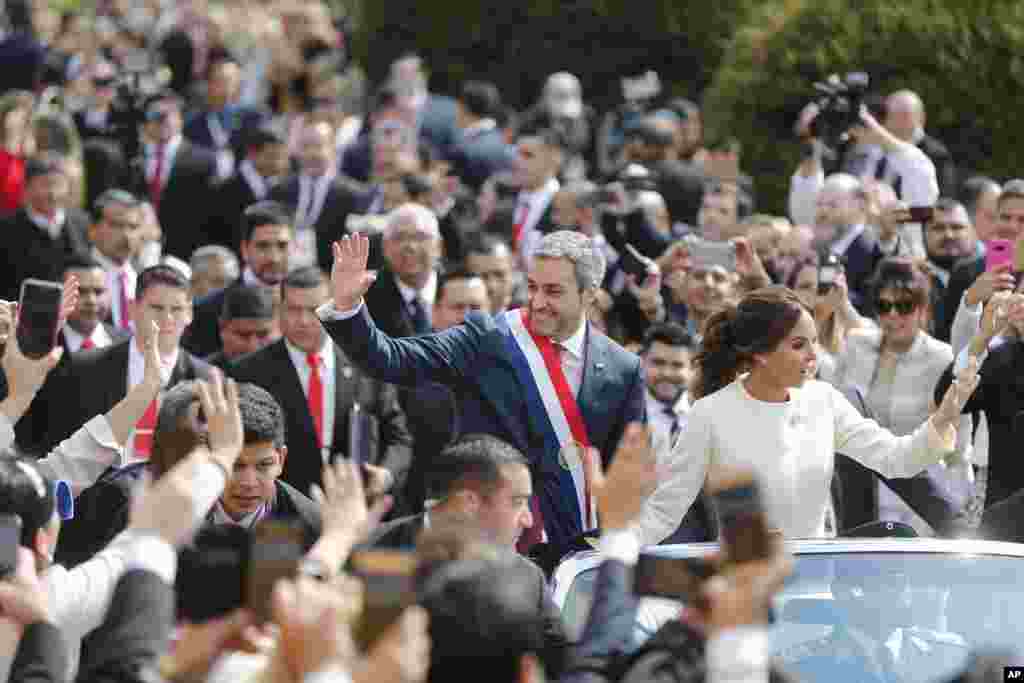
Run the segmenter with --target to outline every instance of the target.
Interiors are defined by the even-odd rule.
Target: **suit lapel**
[[[358,390],[360,385],[360,376],[338,346],[334,343],[335,365],[335,403],[333,441],[332,451],[336,452],[340,450],[348,451],[348,442],[349,410],[353,404],[360,400],[361,396]]]
[[[608,340],[594,329],[588,321],[584,356],[583,379],[578,399],[578,403],[592,446],[601,448],[610,425],[607,414],[604,408],[608,394],[609,351]]]
[[[288,352],[285,340],[283,338],[270,347],[270,359],[280,383],[281,401],[283,407],[294,406],[290,412],[296,420],[304,426],[303,433],[308,439],[313,439],[314,429],[312,418],[308,409],[308,402],[295,367]],[[292,439],[298,435],[291,435]]]

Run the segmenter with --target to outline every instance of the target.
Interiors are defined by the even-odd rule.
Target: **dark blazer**
[[[47,440],[46,436],[50,428],[48,417],[50,406],[62,399],[60,395],[60,379],[70,366],[72,353],[67,344],[63,329],[58,336],[58,341],[64,349],[64,353],[57,365],[40,388],[28,410],[15,426],[18,444],[26,453],[42,457],[46,455],[43,445]],[[127,339],[128,333],[107,323],[102,323],[111,338],[111,346]],[[7,391],[6,378],[4,378],[2,392],[4,396]],[[0,369],[0,377],[4,373]]]
[[[570,513],[558,482],[562,470],[555,452],[545,452],[545,439],[549,432],[546,414],[530,409],[523,386],[533,381],[520,375],[509,348],[514,342],[503,319],[470,312],[465,323],[436,334],[396,340],[381,332],[365,308],[348,320],[324,322],[329,334],[355,364],[379,380],[413,387],[432,381],[450,386],[458,403],[462,433],[489,433],[517,447],[530,460],[535,489],[549,538],[555,544],[568,543],[582,532],[574,510]],[[644,383],[640,360],[588,324],[585,349],[583,380],[578,401],[591,444],[599,450],[605,465],[611,461],[627,423],[645,420]]]
[[[57,386],[58,396],[78,396],[75,401],[51,401],[48,407],[49,426],[44,447],[48,451],[94,416],[105,413],[125,397],[127,390],[130,340],[125,340],[111,346],[72,354],[70,363],[59,379]],[[186,380],[210,378],[212,369],[208,364],[185,351],[181,350],[167,387]]]
[[[249,107],[239,106],[232,115],[232,121],[227,132],[229,134],[228,143],[238,160],[245,153],[241,132],[259,127],[266,119],[266,113]],[[218,145],[210,131],[207,120],[208,111],[204,109],[195,111],[188,117],[183,129],[183,136],[194,144],[214,152],[218,151]]]
[[[288,454],[281,479],[306,493],[312,484],[321,482],[323,459],[315,438],[315,432],[307,401],[283,338],[261,350],[243,357],[230,366],[229,373],[239,381],[254,383],[270,392],[285,409]],[[411,459],[411,439],[398,400],[396,388],[376,381],[356,370],[339,348],[335,347],[335,403],[334,436],[331,451],[332,457],[347,457],[350,408],[356,403],[369,414],[377,418],[379,430],[369,464],[387,468],[395,478],[395,492],[400,491],[405,482]]]
[[[694,164],[677,160],[662,160],[650,164],[650,170],[656,179],[658,192],[664,197],[672,221],[696,225],[698,213],[702,202],[706,178],[701,168]]]
[[[244,177],[237,172],[215,186],[210,216],[207,225],[207,243],[220,244],[238,250],[241,234],[241,216],[247,207],[260,200]]]
[[[212,189],[216,180],[217,164],[214,154],[183,139],[178,147],[169,176],[161,193],[157,214],[164,238],[164,253],[175,256],[188,262],[194,250],[210,241],[203,231],[209,219],[213,194]],[[145,172],[145,158],[140,156],[133,160],[130,171],[132,188],[139,197],[149,198],[149,190]]]
[[[443,384],[429,383],[402,391],[400,397],[405,413],[413,445],[413,455],[402,500],[405,505],[403,512],[416,513],[421,512],[426,493],[426,474],[442,450],[459,437],[459,410],[451,388]]]
[[[941,309],[937,312],[935,324],[935,337],[948,343],[950,341],[952,325],[963,296],[973,283],[985,270],[985,258],[972,255],[957,262],[953,268],[945,292]]]
[[[413,336],[425,332],[416,329],[411,315],[398,287],[396,276],[391,270],[384,266],[378,273],[377,279],[371,286],[365,297],[366,305],[381,330],[390,336],[397,337]]]
[[[884,257],[876,239],[870,229],[866,226],[864,230],[851,244],[843,256],[846,278],[849,288],[851,303],[864,315],[869,314],[869,303],[867,299],[870,288],[869,284],[878,262]]]
[[[0,280],[0,298],[16,302],[19,298],[21,282],[27,277],[60,282],[66,263],[74,257],[88,255],[89,247],[86,234],[90,219],[80,210],[66,210],[64,225],[58,239],[53,239],[30,220],[24,206],[3,219],[0,226],[5,242],[5,251],[8,255]]]
[[[429,94],[426,102],[419,113],[418,124],[420,137],[425,139],[436,148],[441,155],[446,158],[459,139],[459,131],[456,125],[456,101],[451,97],[433,94]]]
[[[372,175],[372,153],[369,135],[365,134],[359,137],[350,145],[342,153],[339,165],[339,169],[342,174],[360,182],[369,183]]]
[[[987,509],[982,516],[981,524],[977,536],[984,539],[1019,543],[1024,542],[1024,525],[1020,524],[1024,516],[1024,490],[1020,490]]]
[[[452,149],[451,158],[455,174],[469,187],[477,193],[486,180],[494,174],[511,168],[516,154],[515,149],[506,143],[501,131],[497,128],[472,135],[463,135],[461,141]]]
[[[941,197],[948,197],[958,196],[959,190],[958,169],[946,145],[937,139],[926,133],[917,145],[932,161],[935,167]]]
[[[109,609],[103,623],[84,639],[76,681],[94,683],[129,683],[155,680],[156,665],[174,626],[174,590],[157,575],[147,570],[132,570],[123,575],[114,590]],[[67,649],[57,628],[50,624],[38,623],[28,626],[21,638],[11,668],[9,681],[20,683],[39,683],[65,680],[67,672]]]
[[[344,176],[337,176],[328,192],[315,225],[318,263],[324,270],[330,270],[333,263],[331,244],[348,234],[345,224],[347,216],[351,213],[364,213],[369,202],[370,189]],[[283,181],[270,191],[267,198],[280,201],[292,207],[298,207],[300,188],[299,175],[293,175]]]
[[[1021,434],[1024,434],[1024,341],[1014,340],[1006,342],[989,353],[979,370],[980,380],[974,393],[964,406],[964,413],[985,412],[989,430],[989,470],[985,504],[986,509],[1024,489],[1024,464],[1019,456]],[[936,386],[935,397],[940,403],[952,380],[952,363]]]

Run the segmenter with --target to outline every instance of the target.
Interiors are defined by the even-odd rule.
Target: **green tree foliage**
[[[927,130],[947,144],[960,167],[1003,178],[1024,174],[1024,148],[1021,144],[1019,111],[1024,102],[1024,4],[1008,0],[907,0],[897,3],[886,0],[818,0],[802,2],[771,0],[754,12],[746,26],[738,30],[705,96],[706,121],[718,132],[735,136],[744,143],[744,168],[755,176],[763,209],[783,212],[789,179],[801,153],[791,131],[799,111],[814,94],[812,83],[834,72],[866,71],[872,76],[872,89],[882,94],[909,87],[921,95],[927,106]]]
[[[734,29],[756,0],[720,0],[711,4],[694,0],[534,0],[511,2],[507,0],[362,0],[358,9],[359,27],[355,40],[355,55],[366,67],[373,83],[381,80],[389,62],[403,52],[414,50],[423,55],[432,70],[431,86],[434,90],[453,92],[464,78],[483,78],[496,82],[509,105],[524,109],[535,101],[546,75],[565,69],[580,76],[588,100],[599,106],[615,106],[620,98],[619,76],[643,73],[649,68],[658,71],[673,93],[695,97],[708,84]]]

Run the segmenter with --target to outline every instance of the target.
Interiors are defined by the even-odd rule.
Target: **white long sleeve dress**
[[[897,437],[871,420],[863,418],[836,389],[826,382],[808,381],[803,387],[790,390],[790,400],[783,403],[762,402],[750,396],[743,384],[744,376],[721,390],[694,402],[670,460],[673,469],[647,503],[680,521],[703,487],[709,463],[751,467],[761,483],[769,524],[782,531],[786,538],[824,537],[825,521],[835,452],[841,452],[887,477],[910,477],[938,461],[955,449],[956,429],[940,435],[928,420],[907,436]]]

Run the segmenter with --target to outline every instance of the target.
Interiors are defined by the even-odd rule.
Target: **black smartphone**
[[[295,577],[301,560],[304,554],[305,531],[299,522],[286,520],[263,520],[252,530],[253,535],[245,575],[245,604],[254,614],[258,622],[263,623],[271,620],[270,609],[271,594],[278,579]]]
[[[14,515],[0,515],[0,580],[7,578],[15,572],[17,565],[22,525],[20,516]]]
[[[366,652],[385,630],[398,619],[404,609],[415,602],[414,577],[417,565],[417,556],[413,551],[381,550],[354,551],[349,562],[349,570],[364,583],[363,609],[353,632],[355,642],[361,651]]]
[[[62,283],[31,279],[27,279],[22,282],[19,300],[17,334],[18,343],[23,354],[31,358],[41,358],[50,352],[57,344],[60,322],[61,304],[63,296],[63,287]]]
[[[685,239],[689,247],[690,253],[695,266],[713,267],[719,266],[728,272],[735,272],[736,266],[736,247],[734,243],[725,241],[709,241],[695,235],[688,235]]]
[[[756,480],[743,474],[726,478],[709,487],[709,496],[719,521],[721,542],[724,556],[730,563],[740,563],[769,558],[772,552],[772,538],[768,528],[761,490]]]
[[[650,273],[647,262],[643,258],[641,254],[630,244],[626,244],[624,249],[620,255],[620,262],[622,269],[626,274],[633,275],[638,285],[642,285],[644,281]]]
[[[700,591],[702,583],[714,574],[714,567],[702,558],[671,558],[650,554],[641,553],[634,571],[634,593],[638,596],[650,596],[680,600],[692,604],[700,602]]]

